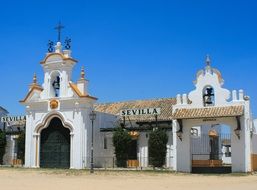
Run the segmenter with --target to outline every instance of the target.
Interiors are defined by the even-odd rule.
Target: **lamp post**
[[[91,135],[92,135],[91,138],[91,160],[90,173],[94,173],[94,168],[93,153],[93,139],[94,141],[93,136],[94,135],[93,130],[94,121],[96,118],[96,112],[92,110],[92,111],[89,115],[89,117],[92,123],[92,124],[91,128],[92,126]]]

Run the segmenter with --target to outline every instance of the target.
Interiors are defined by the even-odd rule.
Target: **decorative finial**
[[[210,66],[211,62],[210,57],[207,53],[206,58],[206,65],[209,66]]]
[[[85,77],[84,66],[82,66],[81,71],[81,79],[85,79]]]
[[[58,24],[54,29],[56,29],[58,33],[58,42],[62,41],[61,40],[61,31],[64,27],[63,24],[62,26],[60,21]]]
[[[36,73],[34,73],[33,80],[33,84],[37,84],[37,78]]]
[[[53,41],[49,40],[48,43],[48,52],[51,53],[54,51],[53,45],[54,45]]]
[[[71,47],[71,39],[67,37],[66,38],[64,44],[65,42],[65,47],[68,51]]]

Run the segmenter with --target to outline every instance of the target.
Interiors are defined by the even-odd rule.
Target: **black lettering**
[[[153,109],[153,114],[157,114],[158,113],[156,109]]]
[[[136,115],[137,111],[138,110],[132,110],[133,115]]]

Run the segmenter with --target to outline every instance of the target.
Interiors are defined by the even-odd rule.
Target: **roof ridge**
[[[107,105],[116,104],[125,103],[129,103],[143,101],[154,101],[169,100],[176,100],[176,98],[172,97],[168,98],[159,98],[153,99],[155,98],[150,99],[146,99],[134,100],[123,101],[111,102],[97,103],[94,104],[96,105]]]

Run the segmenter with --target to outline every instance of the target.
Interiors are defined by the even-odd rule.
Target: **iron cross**
[[[58,42],[60,42],[61,38],[61,30],[65,27],[61,25],[61,22],[59,22],[59,24],[53,29],[56,29],[58,33]]]

